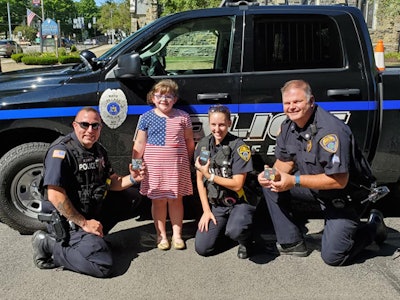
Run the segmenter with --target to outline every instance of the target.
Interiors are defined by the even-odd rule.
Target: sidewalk
[[[9,58],[0,57],[1,67],[1,69],[3,73],[12,71],[28,69],[42,67],[42,65],[26,65],[22,63],[16,63],[13,59]],[[114,45],[104,45],[96,47],[88,49],[91,51],[98,57],[104,53],[112,47]]]

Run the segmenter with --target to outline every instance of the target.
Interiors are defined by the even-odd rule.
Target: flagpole
[[[43,24],[45,20],[44,19],[44,0],[41,0],[42,17],[42,23],[41,21],[39,30],[40,34],[40,52],[43,53],[43,43],[42,28],[42,24]]]
[[[8,17],[9,33],[9,39],[12,40],[13,40],[11,26],[11,22],[10,9],[9,2],[7,2],[7,7]]]

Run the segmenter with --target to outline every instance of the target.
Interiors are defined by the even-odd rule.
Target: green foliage
[[[389,53],[385,53],[384,56],[385,62],[400,62],[400,53],[396,52],[387,52]]]
[[[16,26],[13,31],[13,34],[16,35],[20,32],[22,33],[22,37],[27,41],[34,41],[36,37],[37,29],[34,28],[29,26],[23,25],[19,25],[21,26]]]
[[[51,65],[58,64],[58,60],[57,57],[48,55],[42,56],[34,56],[28,55],[30,56],[25,56],[22,58],[22,62],[27,65]]]
[[[20,55],[21,57],[19,61],[27,65],[49,65],[62,64],[77,63],[81,61],[80,59],[79,52],[67,53],[66,48],[59,48],[58,53],[59,55],[58,59],[55,53],[51,52],[42,53],[38,52],[34,52],[27,54],[14,54],[15,56]]]
[[[393,17],[399,16],[400,12],[400,1],[398,0],[380,0],[378,6],[378,18],[380,17],[384,18]],[[373,5],[373,0],[369,0],[370,5]]]
[[[76,63],[81,62],[79,55],[66,55],[62,56],[59,56],[59,60],[58,58],[59,63],[64,64],[72,63]]]
[[[98,30],[104,33],[111,29],[119,29],[123,31],[127,34],[130,34],[131,28],[131,19],[129,11],[130,4],[130,0],[124,0],[118,3],[112,1],[108,1],[100,7],[100,13],[101,16],[98,21]]]
[[[220,6],[221,0],[208,0],[210,1],[204,0],[159,0],[159,4],[161,4],[163,9],[163,11],[162,15],[165,15],[173,13],[178,12],[196,9],[207,8],[212,8]]]
[[[11,56],[11,60],[12,58],[15,62],[20,63],[22,59],[22,57],[25,55],[22,53],[15,53],[17,54],[12,54]]]
[[[70,51],[71,53],[76,52],[78,51],[76,45],[72,45],[70,49]]]

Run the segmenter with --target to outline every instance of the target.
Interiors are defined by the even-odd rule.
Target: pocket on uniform
[[[302,154],[304,160],[307,164],[311,164],[315,165],[316,161],[316,155],[314,153],[306,152],[304,154],[303,152],[303,156]]]

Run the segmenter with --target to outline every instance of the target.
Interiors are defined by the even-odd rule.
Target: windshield
[[[141,28],[124,39],[119,43],[110,49],[98,58],[98,60],[106,60],[112,56],[113,56],[113,54],[117,52],[121,49],[125,47],[126,45],[130,44],[132,40],[148,27],[151,26],[152,26],[162,18],[160,18],[151,23],[148,24]]]

